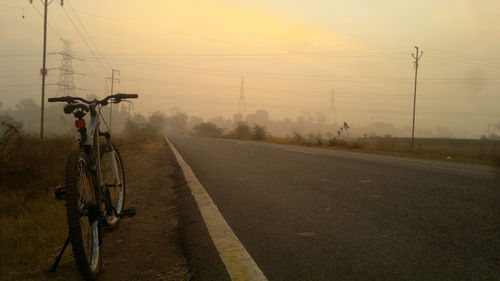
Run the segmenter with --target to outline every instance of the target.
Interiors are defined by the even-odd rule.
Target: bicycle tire
[[[109,185],[108,189],[110,202],[115,210],[111,216],[107,216],[107,229],[110,230],[117,228],[121,220],[121,218],[117,216],[125,207],[126,191],[126,184],[124,168],[122,159],[119,151],[117,147],[112,143],[112,152],[118,167],[117,167],[120,186],[118,191],[116,190],[116,186],[110,186],[114,184],[107,181],[114,181],[114,177],[108,178],[106,174],[113,174],[111,170],[113,168],[108,166],[106,170],[102,168],[106,165],[101,165],[101,172],[103,175],[103,179],[104,183]]]
[[[95,191],[96,186],[94,183],[96,182],[88,166],[88,158],[82,150],[70,152],[67,162],[65,179],[66,189],[66,206],[70,239],[71,241],[75,262],[80,273],[85,280],[91,281],[95,281],[102,265],[101,232],[101,228],[98,220],[99,208],[97,203],[99,201]]]

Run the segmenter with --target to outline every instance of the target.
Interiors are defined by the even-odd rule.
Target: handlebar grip
[[[53,98],[48,98],[48,102],[66,102],[68,101],[68,97],[51,97]]]
[[[120,94],[117,94],[114,96],[120,99],[129,98],[138,98],[138,94],[128,94],[118,93]]]

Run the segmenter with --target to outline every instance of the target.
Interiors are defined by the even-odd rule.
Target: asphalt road
[[[269,280],[500,280],[499,260],[500,248],[500,168],[480,165],[377,155],[252,142],[176,136],[170,138],[219,208],[224,217]]]

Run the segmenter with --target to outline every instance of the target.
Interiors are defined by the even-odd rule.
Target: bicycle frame
[[[99,139],[100,136],[104,136],[106,141],[104,145],[106,153],[113,153],[114,151],[110,141],[110,136],[109,132],[102,133],[100,130],[100,112],[103,107],[95,103],[91,104],[89,104],[90,118],[88,127],[78,128],[80,135],[79,139],[77,140],[80,147],[89,157],[92,162],[91,172],[94,174],[96,182],[97,188],[96,196],[105,198],[96,198],[98,202],[102,200],[105,202],[106,210],[106,215],[110,216],[117,210],[110,204],[108,188],[103,182],[101,168],[101,150],[102,148]],[[118,177],[118,171],[116,161],[114,157],[111,157],[112,161],[112,171],[114,179]],[[99,222],[104,225],[106,224],[106,220]],[[117,182],[116,184],[121,184],[121,182]]]

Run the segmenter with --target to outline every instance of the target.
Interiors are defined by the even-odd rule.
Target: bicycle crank
[[[136,211],[135,208],[132,207],[132,208],[125,209],[121,211],[121,212],[118,216],[118,217],[123,218],[128,218],[132,217],[136,215]]]

